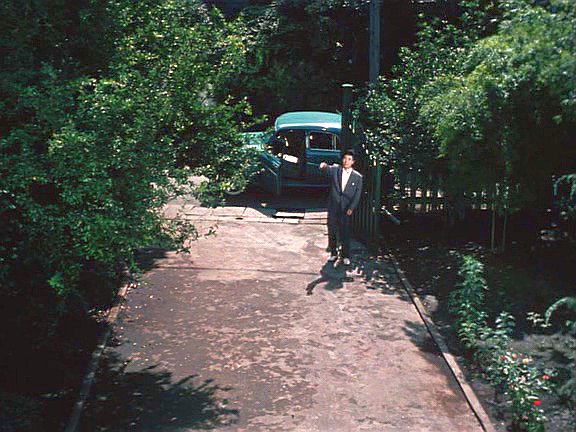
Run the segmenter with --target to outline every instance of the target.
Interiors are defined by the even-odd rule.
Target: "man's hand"
[[[347,216],[351,216],[353,212],[353,211],[352,209],[348,209],[347,208],[346,213]]]
[[[326,169],[328,166],[329,165],[325,162],[321,162],[319,165],[319,169]]]

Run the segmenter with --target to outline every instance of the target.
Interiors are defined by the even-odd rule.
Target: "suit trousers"
[[[342,245],[342,258],[350,258],[350,241],[351,217],[346,215],[345,212],[340,210],[341,211],[330,211],[328,214],[328,226],[329,248],[332,255],[337,255],[338,242]]]

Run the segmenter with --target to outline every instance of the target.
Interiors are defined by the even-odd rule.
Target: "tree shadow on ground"
[[[351,267],[350,271],[358,275],[365,282],[367,289],[381,292],[382,294],[395,295],[402,300],[407,301],[411,301],[410,297],[401,283],[395,270],[391,260],[385,256],[373,256],[367,255],[360,249],[352,249],[353,257],[351,261]]]
[[[107,351],[101,361],[91,399],[87,403],[79,430],[87,432],[137,430],[141,432],[154,431],[173,432],[185,430],[207,430],[218,426],[234,424],[238,420],[239,410],[226,408],[227,401],[221,395],[231,389],[214,384],[212,380],[206,380],[198,384],[194,383],[195,374],[174,382],[171,372],[160,370],[158,366],[151,366],[137,371],[128,371],[130,362],[123,359],[117,354]]]
[[[159,262],[166,258],[169,251],[168,249],[157,247],[148,247],[140,249],[136,253],[136,262],[141,272],[147,272],[157,267]]]
[[[419,348],[423,353],[432,354],[436,356],[441,356],[441,349],[437,346],[423,322],[405,321],[404,330],[405,334],[408,336],[415,346]]]

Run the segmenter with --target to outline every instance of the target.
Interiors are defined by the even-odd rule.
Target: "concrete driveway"
[[[261,195],[237,197],[228,208],[205,209],[190,201],[175,202],[166,209],[169,216],[181,209],[202,231],[216,225],[216,234],[195,242],[189,255],[150,249],[144,255],[145,271],[140,286],[129,293],[127,305],[115,326],[114,336],[105,352],[93,391],[84,413],[80,431],[194,431],[201,430],[263,432],[282,431],[416,431],[482,431],[477,420],[409,298],[402,287],[390,263],[383,257],[369,257],[357,244],[352,269],[335,268],[327,262],[325,216],[320,197],[273,202]]]

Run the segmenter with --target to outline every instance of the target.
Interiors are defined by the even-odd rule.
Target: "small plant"
[[[564,340],[565,348],[569,362],[563,370],[564,380],[559,385],[556,392],[564,405],[566,405],[572,414],[574,424],[576,425],[576,297],[564,297],[549,306],[544,315],[545,319],[544,325],[551,326],[550,321],[555,313],[561,308],[567,309],[569,314],[564,323],[563,331],[569,336]]]
[[[528,312],[526,318],[529,323],[534,327],[539,327],[544,329],[547,328],[551,327],[551,324],[547,322],[547,320],[540,314],[536,312]]]
[[[548,307],[543,316],[535,312],[530,312],[527,317],[534,327],[544,329],[552,327],[551,319],[562,309],[566,309],[568,315],[563,323],[562,330],[566,337],[561,339],[561,346],[555,347],[555,351],[565,357],[565,365],[550,373],[556,384],[553,388],[561,403],[567,407],[572,414],[572,422],[576,426],[576,297],[563,297]]]
[[[514,429],[534,432],[543,431],[545,418],[544,411],[541,406],[540,395],[550,390],[549,382],[550,374],[544,373],[533,366],[531,357],[513,352],[509,345],[511,336],[516,326],[514,317],[508,312],[501,312],[495,320],[493,327],[488,324],[487,315],[483,310],[485,293],[487,285],[483,276],[483,264],[472,257],[464,255],[459,273],[463,280],[458,289],[450,294],[449,305],[451,312],[456,316],[455,325],[458,336],[465,347],[472,352],[474,360],[481,370],[484,377],[495,387],[496,393],[505,395],[510,405]],[[540,318],[534,315],[534,319]]]
[[[467,349],[474,350],[479,339],[481,328],[485,325],[486,319],[486,314],[481,309],[484,302],[484,293],[487,289],[486,280],[482,277],[483,269],[483,264],[469,256],[462,256],[463,262],[460,268],[459,273],[463,280],[459,285],[460,289],[454,291],[450,294],[449,301],[449,308],[457,316],[455,326],[459,338]]]
[[[514,425],[521,430],[534,431],[543,431],[545,418],[539,395],[551,390],[549,384],[550,375],[541,372],[533,366],[531,358],[514,352],[510,350],[498,355],[487,369],[490,382],[498,384],[510,402],[514,420]]]
[[[564,324],[567,332],[571,334],[572,336],[576,336],[576,297],[565,297],[560,299],[548,307],[545,313],[545,324],[549,325],[553,314],[561,308],[563,307],[567,309],[573,315],[572,319],[567,319]]]

